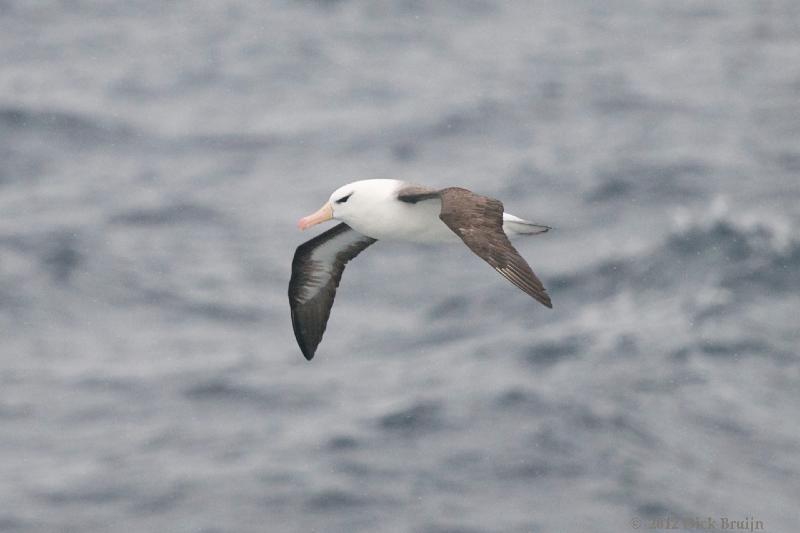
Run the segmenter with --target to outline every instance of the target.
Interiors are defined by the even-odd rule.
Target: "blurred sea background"
[[[634,519],[701,517],[760,520],[769,532],[796,531],[800,488],[800,236],[800,3],[794,1],[384,0],[302,1],[0,0],[0,532],[368,532],[463,533],[632,531]],[[550,312],[503,280],[465,247],[431,247],[378,243],[347,267],[323,344],[312,363],[305,362],[293,338],[286,293],[294,247],[315,234],[296,231],[296,219],[316,209],[341,184],[369,177],[394,177],[433,186],[460,185],[503,200],[508,211],[556,228],[516,244],[545,283],[556,307]]]

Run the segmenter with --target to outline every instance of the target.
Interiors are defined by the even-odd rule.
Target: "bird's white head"
[[[303,230],[320,223],[333,219],[349,223],[368,217],[376,210],[380,209],[381,204],[394,198],[394,194],[403,182],[391,179],[371,179],[353,182],[345,185],[333,192],[329,199],[318,211],[301,219],[298,223],[298,227]]]

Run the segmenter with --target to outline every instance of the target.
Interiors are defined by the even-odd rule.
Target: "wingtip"
[[[300,345],[301,351],[306,360],[310,362],[314,357],[315,353],[315,347],[314,349],[310,349],[306,346],[303,344]]]

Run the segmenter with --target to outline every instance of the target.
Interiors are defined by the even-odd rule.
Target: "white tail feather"
[[[544,233],[551,229],[549,226],[542,225],[531,222],[507,213],[503,213],[503,229],[506,234],[510,236],[519,235],[534,235]]]

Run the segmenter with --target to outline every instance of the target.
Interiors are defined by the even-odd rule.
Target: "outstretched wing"
[[[293,328],[299,347],[307,360],[311,360],[323,336],[334,300],[336,291],[346,264],[377,240],[356,232],[345,223],[341,223],[331,229],[300,245],[296,250],[292,264],[292,272],[288,291]]]
[[[442,203],[440,219],[463,240],[466,245],[512,283],[548,308],[552,308],[551,300],[544,287],[525,260],[512,245],[503,230],[503,205],[500,201],[479,195],[462,188],[453,187],[444,189],[439,192]]]

